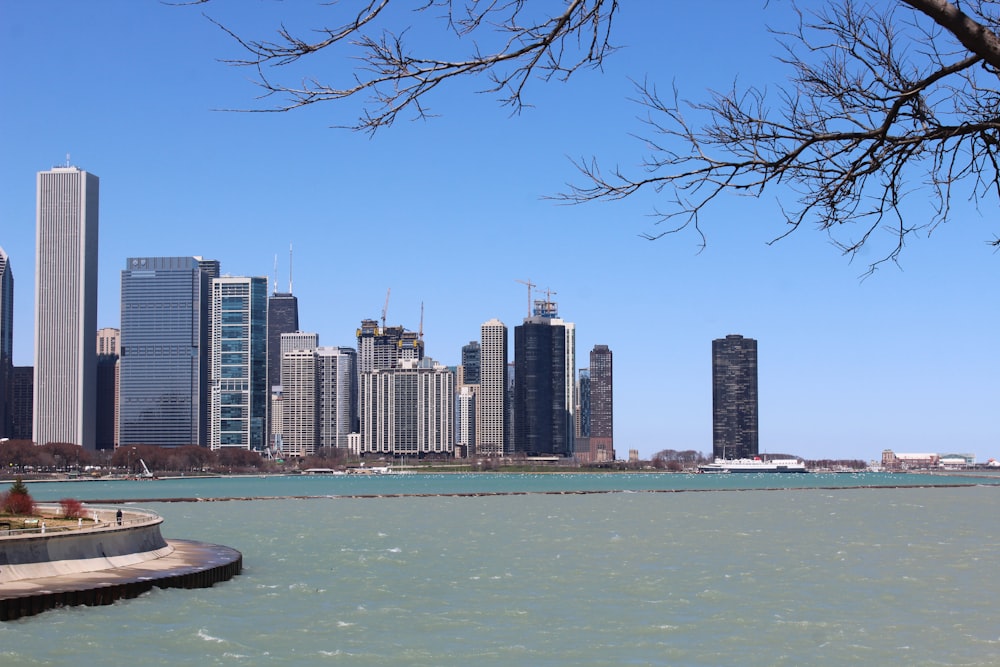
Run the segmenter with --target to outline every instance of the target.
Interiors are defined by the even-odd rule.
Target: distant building
[[[211,280],[219,277],[220,262],[196,256],[130,257],[121,273],[121,325],[118,445],[144,444],[161,446],[208,445],[210,387],[209,382]],[[227,343],[226,355],[245,354],[235,343]],[[114,343],[109,340],[105,347],[110,351]]]
[[[67,166],[37,173],[37,220],[36,233],[34,422],[33,431],[37,445],[52,442],[74,443],[90,450],[95,449],[97,280],[99,205],[99,177],[74,167]]]
[[[545,316],[532,316],[515,328],[515,336],[514,433],[512,448],[514,452],[530,456],[569,456],[573,454],[571,433],[573,426],[570,411],[566,408],[567,339],[565,326]]]
[[[280,340],[281,347],[282,433],[283,453],[289,456],[308,456],[315,453],[318,436],[317,420],[318,404],[317,365],[315,351],[318,346],[318,334],[312,333],[295,332],[282,334]]]
[[[423,457],[431,454],[452,455],[454,443],[454,375],[448,368],[429,359],[405,359],[393,368],[375,370],[361,375],[360,453],[401,457]]]
[[[269,393],[274,391],[274,386],[281,386],[281,334],[299,331],[298,301],[292,293],[290,284],[288,293],[280,293],[276,291],[269,296],[267,304],[267,375],[266,386]],[[274,417],[269,413],[268,433],[275,432],[271,424]]]
[[[936,453],[896,453],[889,449],[883,451],[882,456],[882,467],[886,470],[906,470],[929,469],[939,468],[941,464],[940,459],[942,458]]]
[[[468,344],[463,346],[461,352],[462,380],[462,384],[469,385],[478,385],[480,381],[481,355],[481,344],[477,341],[470,341]]]
[[[713,414],[713,457],[726,459],[749,458],[757,456],[759,451],[758,420],[758,380],[757,341],[740,335],[728,335],[723,339],[717,339],[712,342]]]
[[[319,446],[346,449],[350,448],[350,433],[358,431],[358,394],[357,353],[352,347],[318,347],[315,352],[317,360],[318,410],[318,428]]]
[[[508,408],[508,340],[507,327],[499,320],[494,318],[481,325],[481,372],[477,405],[479,432],[476,438],[475,453],[482,456],[501,457],[508,452],[507,438]]]
[[[613,410],[613,354],[607,345],[595,345],[590,354],[590,386],[589,451],[591,462],[615,461]]]
[[[0,246],[0,438],[11,437],[11,409],[10,405],[13,379],[13,317],[14,279],[9,259],[4,249]]]
[[[209,444],[212,449],[235,448],[263,451],[266,446],[265,430],[268,411],[267,368],[267,279],[263,277],[224,277],[212,279],[210,335],[209,378],[211,390],[209,430]]]
[[[118,446],[119,409],[119,366],[120,330],[113,328],[102,328],[97,331],[97,386],[95,438],[97,450],[111,450]]]
[[[14,366],[12,370],[9,397],[9,412],[11,429],[7,437],[13,440],[33,440],[33,396],[34,370],[32,366]]]
[[[579,438],[589,438],[590,434],[591,402],[591,381],[589,368],[583,368],[578,370],[577,395],[578,404],[576,416],[576,425],[577,451],[585,450],[587,447],[579,447]]]
[[[467,457],[476,450],[477,418],[476,402],[479,385],[464,385],[459,388],[456,398],[455,435],[456,456]]]

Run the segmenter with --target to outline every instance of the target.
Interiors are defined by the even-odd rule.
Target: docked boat
[[[714,462],[698,466],[699,472],[704,473],[808,473],[804,463],[796,459],[779,459],[765,460],[758,457],[750,459],[723,459],[717,458]]]

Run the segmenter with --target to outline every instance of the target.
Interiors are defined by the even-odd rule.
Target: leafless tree
[[[657,192],[662,203],[655,213],[664,229],[646,237],[654,239],[692,228],[704,243],[700,214],[725,192],[757,197],[775,190],[788,226],[778,239],[805,225],[817,225],[848,257],[857,254],[879,230],[888,231],[889,246],[867,269],[897,259],[910,235],[948,221],[953,195],[970,199],[977,204],[1000,195],[997,160],[1000,125],[1000,10],[993,0],[830,0],[822,9],[805,11],[796,7],[797,29],[774,32],[790,76],[781,85],[741,87],[709,92],[705,101],[684,101],[675,89],[664,97],[650,81],[636,82],[637,100],[646,111],[645,155],[634,173],[622,168],[602,169],[595,158],[577,161],[584,180],[556,198],[569,203],[624,199],[644,189]],[[405,15],[398,0],[364,0],[337,27],[316,29],[313,40],[300,37],[281,26],[274,41],[252,41],[219,24],[246,50],[248,57],[231,63],[256,69],[264,99],[279,100],[274,106],[255,110],[284,112],[321,102],[363,98],[362,114],[350,128],[373,133],[392,124],[402,112],[427,117],[429,92],[455,78],[486,77],[485,89],[518,112],[525,106],[526,87],[533,80],[567,79],[581,68],[597,68],[615,51],[610,38],[619,0],[568,0],[548,2],[520,0],[425,0]],[[278,81],[284,67],[316,58],[322,51],[358,62],[337,84],[310,77],[294,85]],[[905,198],[916,190],[929,193],[934,211],[918,220],[907,219],[902,208]],[[443,27],[456,39],[444,44],[409,32]],[[344,4],[333,3],[329,11],[347,11]],[[1000,236],[988,242],[1000,248]]]

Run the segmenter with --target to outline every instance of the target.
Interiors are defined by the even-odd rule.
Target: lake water
[[[919,485],[983,481],[908,475],[705,476],[663,475],[483,475],[392,476],[377,478],[271,478],[32,484],[35,499],[94,498],[271,497],[275,499],[220,502],[140,502],[165,516],[164,536],[221,543],[244,552],[244,574],[207,590],[161,590],[107,607],[63,609],[0,625],[0,664],[5,665],[740,665],[1000,665],[1000,553],[995,515],[1000,489],[996,484],[942,487]],[[516,495],[367,497],[351,496],[507,492]],[[919,488],[880,488],[894,476]],[[577,495],[569,492],[617,489],[621,492]],[[650,493],[675,489],[729,492]]]

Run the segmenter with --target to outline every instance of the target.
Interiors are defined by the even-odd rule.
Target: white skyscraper
[[[65,166],[37,173],[37,188],[34,396],[33,430],[35,443],[68,442],[95,449],[96,393],[97,269],[98,251],[99,178],[75,167]]]
[[[315,352],[318,344],[318,335],[314,333],[293,332],[280,334],[281,347],[282,409],[282,437],[284,454],[292,456],[307,456],[315,453],[318,433],[316,417],[318,396],[317,367]]]
[[[476,451],[480,456],[502,456],[506,453],[507,433],[506,422],[507,406],[508,349],[507,328],[500,320],[494,318],[481,325],[481,349],[480,386],[478,398],[478,419],[480,431],[476,439]]]
[[[317,383],[319,394],[317,424],[320,447],[349,448],[349,434],[354,430],[357,419],[358,397],[357,381],[358,379],[356,350],[348,347],[320,347],[316,349],[317,365]]]

